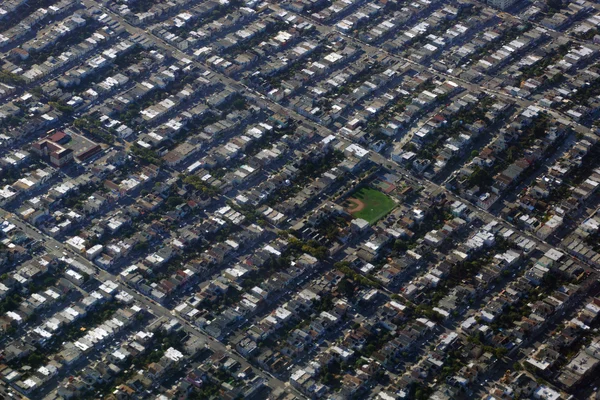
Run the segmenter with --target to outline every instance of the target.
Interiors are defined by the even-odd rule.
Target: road
[[[466,89],[471,92],[480,92],[496,96],[515,103],[524,108],[534,105],[557,118],[562,118],[571,122],[573,128],[578,132],[589,132],[588,128],[577,123],[564,113],[541,106],[537,104],[533,101],[510,95],[506,93],[490,89],[478,84],[472,83],[454,75],[438,71],[431,67],[426,66],[412,60],[390,52],[380,47],[372,45],[352,36],[336,30],[331,26],[326,25],[305,15],[301,15],[282,8],[270,3],[269,7],[277,12],[284,12],[295,15],[300,18],[310,21],[317,29],[321,34],[326,35],[335,32],[342,36],[347,40],[360,47],[368,54],[378,55],[384,54],[392,59],[408,63],[418,71],[423,72],[428,72],[436,76],[440,76],[452,81],[458,82]],[[570,40],[572,37],[564,35]]]
[[[186,54],[170,44],[141,28],[133,26],[120,16],[93,0],[84,0],[83,2],[87,7],[94,6],[100,8],[125,28],[128,33],[141,36],[153,42],[167,53],[181,59],[189,60],[195,66],[212,71],[219,80],[233,88],[242,88],[246,91],[246,95],[251,98],[258,104],[302,122],[307,125],[316,128],[321,136],[326,136],[336,133],[297,113],[291,109],[283,106],[271,100],[256,90],[238,82],[198,61],[193,60],[190,55]],[[588,132],[589,128],[572,121],[570,117],[560,112],[539,106],[533,101],[520,98],[501,92],[489,89],[477,84],[472,83],[452,75],[440,72],[408,59],[389,52],[379,47],[371,45],[351,36],[339,33],[349,41],[360,47],[368,54],[383,54],[395,60],[409,63],[416,69],[422,72],[426,71],[434,75],[441,76],[459,83],[466,89],[472,92],[481,92],[508,100],[524,108],[534,105],[557,118],[562,118],[571,122],[573,129],[577,132]],[[295,14],[300,18],[306,19],[313,23],[320,33],[326,35],[331,33],[334,29],[308,17]],[[291,12],[271,3],[269,7],[276,12]]]
[[[429,180],[424,179],[418,180],[412,176],[406,169],[392,160],[387,159],[378,153],[370,152],[370,160],[389,169],[400,173],[406,179],[417,185],[424,185],[434,189],[443,191],[449,201],[461,201],[472,211],[476,211],[483,221],[487,223],[492,221],[496,221],[503,227],[511,229],[530,240],[536,243],[538,250],[545,252],[550,249],[556,247],[528,232],[524,232],[513,224],[503,219],[497,217],[488,211],[481,208],[453,193],[444,187],[437,184]],[[570,258],[590,271],[594,271],[595,267],[584,260],[576,258],[566,253],[565,256]]]
[[[165,317],[170,319],[174,318],[178,320],[185,331],[200,337],[204,339],[208,347],[214,352],[221,352],[226,354],[240,363],[243,368],[249,366],[253,368],[255,374],[262,377],[272,389],[282,388],[293,391],[298,397],[305,398],[299,393],[282,381],[272,376],[265,373],[249,364],[245,358],[227,349],[225,345],[205,333],[182,318],[140,293],[134,290],[129,290],[124,285],[120,285],[120,289],[125,291],[133,296],[138,303],[143,305],[155,315],[161,317]],[[49,250],[52,250],[55,255],[62,257],[66,254],[71,258],[91,269],[95,271],[95,278],[102,282],[109,280],[115,282],[119,282],[118,277],[106,271],[99,268],[80,255],[73,252],[62,243],[47,235],[11,213],[3,209],[0,209],[0,218],[7,219],[28,236],[36,240],[42,241]]]
[[[549,155],[537,166],[533,169],[521,183],[509,192],[506,192],[497,200],[492,209],[502,209],[506,201],[507,203],[516,201],[522,191],[534,182],[534,180],[544,173],[548,171],[549,166],[551,166],[575,144],[576,140],[576,135],[570,132],[559,147],[555,149],[553,153]]]
[[[193,65],[199,68],[210,71],[217,76],[219,81],[224,83],[236,90],[245,91],[245,95],[260,105],[264,103],[264,107],[289,116],[294,119],[303,121],[306,124],[317,129],[321,136],[326,136],[334,133],[327,129],[302,116],[294,111],[283,106],[269,99],[261,93],[249,87],[198,61],[194,60],[192,56],[178,49],[171,44],[143,29],[130,24],[122,17],[114,13],[110,10],[94,0],[83,0],[83,4],[89,7],[97,7],[109,15],[114,20],[120,23],[131,36],[139,35],[153,42],[156,46],[172,56],[181,60],[188,60]]]
[[[154,42],[159,49],[180,59],[187,59],[192,64],[200,68],[211,70],[220,81],[232,87],[245,92],[246,96],[274,111],[287,115],[308,125],[317,128],[322,136],[335,133],[330,130],[267,98],[257,91],[230,78],[217,71],[213,70],[200,62],[192,60],[190,56],[141,28],[133,26],[120,16],[93,0],[83,0],[83,4],[89,7],[97,7],[106,13],[114,20],[118,22],[132,35],[138,35]],[[533,101],[519,98],[466,81],[455,76],[439,72],[433,69],[366,43],[352,37],[339,33],[349,41],[361,47],[369,54],[386,55],[397,61],[402,61],[410,64],[418,71],[427,72],[459,83],[468,90],[472,92],[482,92],[515,102],[522,107],[527,107],[535,104]],[[118,278],[114,275],[97,267],[82,256],[71,252],[64,244],[44,234],[27,223],[1,209],[0,216],[9,217],[12,222],[29,236],[35,239],[44,241],[47,247],[54,250],[57,255],[67,254],[79,262],[95,271],[96,278],[101,281],[111,280],[118,283]],[[147,297],[134,290],[126,290],[137,301],[145,306],[156,315],[171,318],[176,318],[188,332],[204,338],[209,348],[213,351],[226,353],[245,367],[249,365],[246,359],[228,350],[225,345],[207,335],[202,331]],[[459,200],[467,204],[472,210],[476,210],[489,221],[499,221],[495,216],[469,203],[440,186],[426,180],[426,185],[442,190],[450,200]],[[407,178],[411,175],[399,165],[376,153],[371,152],[371,160],[378,164],[400,172]],[[280,380],[255,368],[255,373],[264,378],[271,388],[285,388],[293,390]],[[326,34],[333,32],[333,28],[301,15],[301,18],[310,20],[321,33]],[[548,244],[531,235],[524,234],[539,245],[542,250],[550,248]],[[552,115],[571,121],[569,117],[557,111],[539,107]],[[579,132],[589,129],[573,122],[574,129]],[[498,222],[519,231],[513,226],[504,221]],[[276,11],[281,10],[277,5],[270,4],[271,8]],[[296,392],[299,397],[305,397]]]

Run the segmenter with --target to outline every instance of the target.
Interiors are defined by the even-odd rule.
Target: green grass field
[[[392,199],[383,193],[375,189],[369,188],[363,188],[353,194],[351,198],[356,198],[364,203],[364,207],[362,210],[351,213],[354,217],[363,219],[372,224],[389,213],[396,205]]]

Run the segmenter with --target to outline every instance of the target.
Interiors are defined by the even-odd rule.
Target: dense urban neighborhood
[[[399,400],[404,399],[600,399],[600,2],[591,0],[0,0],[0,399],[249,399]]]

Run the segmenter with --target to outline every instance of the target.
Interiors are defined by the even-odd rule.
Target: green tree
[[[178,196],[169,196],[166,201],[166,204],[169,209],[173,209],[184,202],[184,199]]]
[[[45,357],[36,351],[32,353],[28,356],[26,360],[26,364],[34,368],[41,365],[45,360]]]
[[[561,0],[547,0],[546,3],[549,9],[556,12],[563,8],[563,4]]]
[[[22,77],[16,74],[5,71],[0,71],[0,82],[8,84],[24,84],[26,80]]]
[[[355,291],[355,285],[345,277],[339,282],[338,287],[338,289],[340,293],[349,298],[353,298]]]

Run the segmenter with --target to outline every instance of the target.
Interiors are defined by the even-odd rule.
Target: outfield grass
[[[362,218],[372,224],[390,212],[396,205],[392,199],[380,191],[372,188],[363,188],[353,194],[352,197],[360,200],[366,205],[363,209],[352,214],[355,218]]]

